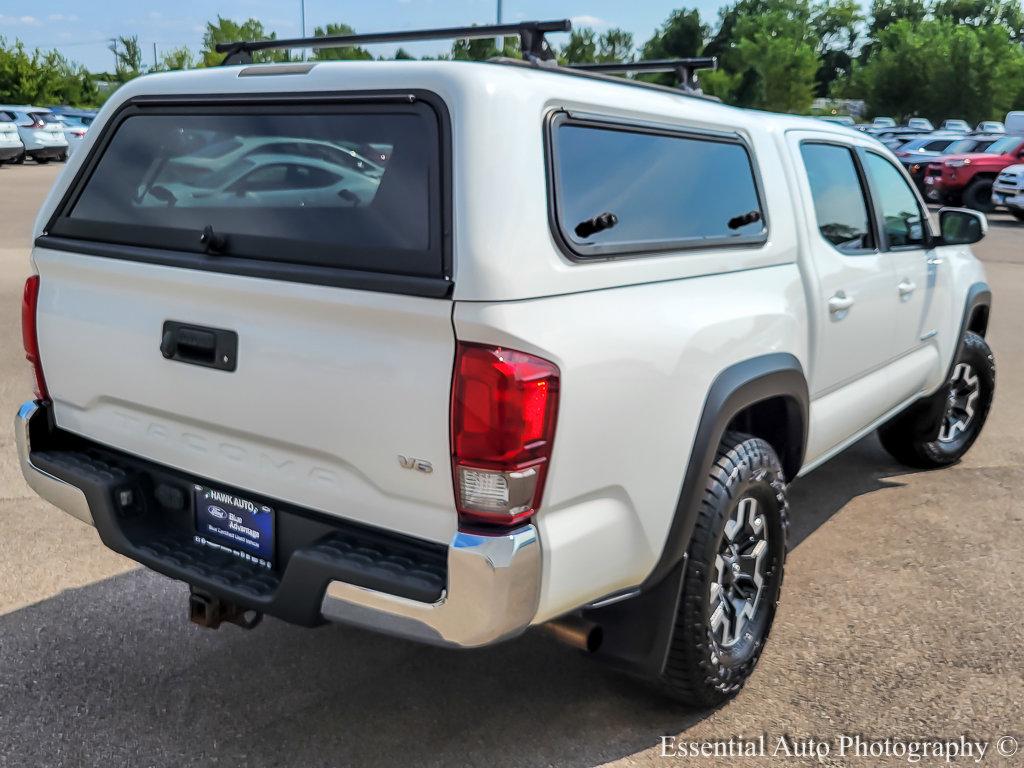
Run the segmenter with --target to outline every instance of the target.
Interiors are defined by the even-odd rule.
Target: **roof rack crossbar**
[[[519,36],[523,60],[536,62],[554,60],[554,53],[545,39],[545,33],[571,31],[571,20],[564,19],[549,21],[530,21],[511,24],[459,27],[362,34],[231,42],[217,44],[215,51],[226,54],[224,65],[252,63],[252,54],[257,51],[314,48],[346,47],[376,43],[395,43],[451,39],[480,39],[513,36]]]
[[[661,59],[620,63],[606,63],[568,64],[569,68],[585,71],[612,74],[653,73],[675,73],[677,78],[677,86],[686,91],[693,90],[695,86],[694,73],[701,69],[717,70],[717,57],[690,57],[689,58]]]

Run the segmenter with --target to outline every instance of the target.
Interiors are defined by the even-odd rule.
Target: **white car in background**
[[[19,136],[16,116],[12,113],[0,110],[0,163],[7,162],[19,162],[24,158],[25,148]]]
[[[992,203],[997,206],[1003,206],[1018,220],[1024,222],[1024,164],[1016,164],[1005,168],[1000,173],[993,184]]]
[[[1005,133],[1006,130],[1003,122],[997,121],[982,121],[977,126],[975,130],[976,132],[985,133]]]
[[[12,113],[15,117],[20,138],[24,146],[25,154],[40,163],[45,163],[51,160],[66,160],[69,153],[68,142],[64,135],[63,123],[51,112],[44,108],[29,106],[14,106],[0,105],[0,111]]]

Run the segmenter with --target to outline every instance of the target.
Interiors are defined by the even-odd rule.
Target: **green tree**
[[[560,51],[559,58],[562,63],[592,63],[597,61],[597,35],[593,29],[586,27],[572,30],[569,41]]]
[[[99,99],[94,79],[83,67],[73,64],[57,51],[42,52],[36,49],[30,53],[19,40],[12,44],[0,36],[0,102],[15,103],[56,103],[80,106],[90,106],[98,103]]]
[[[630,62],[635,58],[633,37],[631,33],[619,28],[611,28],[600,35],[597,45],[597,61],[609,63],[618,62]]]
[[[682,8],[672,12],[668,18],[649,40],[644,45],[642,50],[644,59],[653,59],[695,57],[701,54],[710,31],[708,27],[702,23],[699,10]]]
[[[498,57],[519,58],[520,54],[518,37],[504,37],[502,51],[498,50],[495,38],[465,39],[454,40],[450,56],[451,60],[474,61],[485,61],[489,59]]]
[[[874,52],[859,74],[861,87],[873,114],[889,114],[902,118],[919,115],[938,121],[950,116],[962,117],[971,122],[1001,117],[1016,105],[1024,78],[1024,51],[1015,41],[1011,30],[1003,24],[977,26],[942,18],[933,18],[914,23],[908,20],[899,21],[878,33]]]
[[[115,67],[115,77],[120,83],[124,83],[140,75],[142,70],[142,50],[137,36],[119,36],[113,40],[108,48],[114,54],[116,62]]]
[[[314,60],[373,60],[373,55],[363,48],[358,46],[347,46],[345,47],[337,47],[314,49],[313,56]],[[344,36],[356,34],[349,25],[341,23],[328,23],[325,28],[317,26],[314,31],[315,37],[332,36]]]
[[[809,0],[738,0],[734,5],[721,9],[719,28],[705,47],[704,54],[718,56],[720,71],[701,73],[701,84],[706,92],[733,104],[777,111],[804,112],[809,109],[815,90],[815,79],[819,66],[817,50],[819,44],[811,22],[814,15]]]
[[[157,71],[174,71],[194,68],[196,65],[196,60],[194,55],[188,47],[183,46],[164,51],[160,56],[159,61],[154,70]]]
[[[642,58],[647,60],[696,57],[701,54],[710,32],[709,28],[701,21],[699,10],[682,8],[674,11],[642,48]],[[675,85],[675,75],[671,74],[644,75],[644,80],[665,85]],[[702,72],[698,77],[702,80],[706,74]]]
[[[814,7],[811,23],[814,35],[818,42],[817,51],[819,59],[819,65],[816,76],[816,96],[827,96],[836,80],[850,77],[863,23],[865,19],[856,0],[838,0],[838,2],[822,2]]]
[[[276,32],[266,32],[261,21],[251,18],[240,24],[218,15],[216,22],[207,22],[203,40],[203,48],[201,52],[201,65],[207,67],[221,65],[226,55],[217,52],[215,48],[217,44],[241,41],[252,41],[270,39],[276,39]],[[289,51],[260,51],[253,54],[253,62],[280,62],[289,60]]]

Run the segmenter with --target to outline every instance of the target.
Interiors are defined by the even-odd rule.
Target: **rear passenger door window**
[[[848,147],[819,143],[802,143],[801,151],[811,190],[817,224],[821,236],[835,248],[844,253],[853,254],[873,252],[875,247],[866,195],[852,150]]]
[[[553,120],[550,146],[555,217],[562,242],[575,256],[600,256],[765,242],[766,229],[760,194],[748,149],[736,136],[696,134],[575,119],[563,114]]]

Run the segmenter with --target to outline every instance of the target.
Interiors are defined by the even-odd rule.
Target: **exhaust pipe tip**
[[[577,616],[567,616],[547,622],[541,626],[550,636],[563,643],[588,653],[594,653],[599,649],[603,641],[603,631],[601,626]]]

